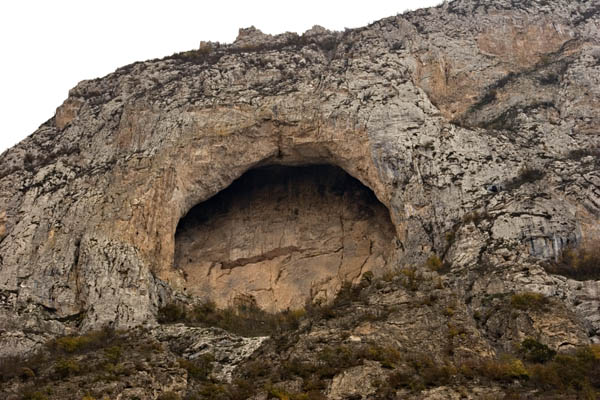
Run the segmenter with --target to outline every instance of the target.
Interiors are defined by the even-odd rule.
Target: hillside
[[[8,399],[100,399],[255,398],[304,399],[415,398],[595,398],[600,384],[600,318],[600,5],[587,0],[456,0],[440,6],[386,18],[363,28],[334,33],[317,26],[303,34],[266,35],[254,28],[241,29],[234,44],[203,43],[195,50],[128,65],[105,77],[79,83],[52,117],[27,139],[0,155],[0,395]]]

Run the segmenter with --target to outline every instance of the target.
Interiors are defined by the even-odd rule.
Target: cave
[[[357,283],[368,270],[377,276],[392,268],[391,263],[395,252],[396,234],[387,209],[369,188],[340,168],[330,165],[288,166],[274,165],[250,170],[216,195],[192,208],[179,222],[175,236],[174,268],[183,276],[183,290],[188,294],[213,301],[221,308],[250,301],[269,312],[300,308],[308,301],[331,301],[345,282]]]

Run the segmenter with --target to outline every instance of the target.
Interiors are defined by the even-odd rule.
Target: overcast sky
[[[316,24],[335,30],[362,26],[379,19],[412,9],[438,5],[442,0],[370,0],[366,1],[310,0],[289,2],[280,0],[248,1],[190,1],[176,0],[164,1],[110,0],[96,1],[74,0],[9,0],[0,2],[0,49],[2,55],[0,65],[0,152],[22,140],[53,115],[56,108],[67,98],[68,90],[82,80],[103,76],[124,65],[137,61],[161,57],[177,52],[197,48],[201,39],[228,43],[234,40],[240,27],[254,26],[266,33],[274,34],[289,31],[301,33]]]

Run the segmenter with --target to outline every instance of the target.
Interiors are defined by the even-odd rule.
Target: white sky
[[[254,26],[266,33],[274,34],[289,31],[301,33],[317,24],[333,30],[363,26],[373,21],[412,9],[433,6],[442,0],[360,0],[309,0],[288,2],[283,0],[207,1],[104,0],[100,1],[78,0],[4,0],[0,5],[0,152],[22,140],[53,115],[56,108],[67,98],[68,90],[82,80],[103,76],[124,65],[137,61],[163,57],[176,52],[197,48],[201,39],[228,43],[234,40],[240,27]]]

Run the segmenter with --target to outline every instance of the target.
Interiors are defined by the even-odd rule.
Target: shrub
[[[349,306],[353,303],[361,300],[361,295],[363,287],[359,285],[355,286],[350,283],[346,281],[342,283],[342,285],[337,295],[332,304],[334,308],[339,308]]]
[[[430,357],[422,355],[412,358],[411,363],[421,384],[426,387],[440,386],[448,384],[451,378],[456,372],[454,367],[448,364],[443,363],[439,363],[430,358]],[[414,386],[419,386],[418,384]]]
[[[48,400],[48,398],[46,395],[39,391],[26,391],[21,398],[23,400]]]
[[[409,356],[410,368],[406,370],[396,370],[390,374],[385,382],[379,384],[378,394],[383,397],[383,393],[387,393],[394,399],[393,391],[400,389],[408,389],[414,392],[421,391],[428,387],[447,385],[457,373],[456,367],[449,363],[436,361],[425,355],[419,354]],[[386,399],[390,396],[385,396]]]
[[[486,377],[495,381],[508,382],[518,379],[528,379],[530,375],[529,372],[521,360],[509,356],[505,356],[497,360],[485,360],[476,365],[475,368],[479,375]]]
[[[539,58],[539,64],[540,66],[544,66],[549,64],[553,62],[553,60],[552,55],[548,54],[542,54]]]
[[[181,322],[186,319],[186,311],[184,306],[179,303],[174,302],[167,304],[163,307],[159,309],[157,319],[159,323],[172,323]]]
[[[0,382],[7,381],[17,376],[20,370],[25,367],[25,360],[18,357],[12,356],[0,358]]]
[[[299,377],[305,379],[309,378],[317,371],[318,367],[316,364],[308,362],[304,362],[298,359],[294,358],[283,363],[280,372],[281,378],[284,380],[290,380],[294,377]],[[259,370],[255,370],[254,376],[266,376],[267,371],[263,365]]]
[[[213,50],[213,45],[209,42],[201,42],[197,51],[202,54],[206,55],[212,52]]]
[[[197,393],[199,399],[208,400],[226,399],[229,397],[225,386],[220,384],[210,383],[205,383],[200,389]]]
[[[417,273],[416,269],[412,268],[405,268],[401,270],[400,269],[400,273],[403,278],[402,283],[405,288],[412,291],[416,291],[419,288],[420,282],[422,279]]]
[[[361,346],[349,346],[341,345],[334,347],[326,347],[318,354],[318,358],[322,363],[322,368],[320,368],[320,373],[321,377],[331,378],[339,372],[339,371],[362,364],[363,359],[366,358]]]
[[[188,324],[196,324],[217,327],[242,336],[267,336],[298,328],[300,319],[304,317],[306,310],[287,310],[277,313],[268,313],[259,308],[252,297],[239,302],[236,306],[223,309],[218,309],[213,301],[208,301],[197,304],[190,309],[186,309],[184,305],[176,303],[169,303],[159,310],[157,321],[163,323],[184,322]]]
[[[35,372],[31,369],[27,367],[22,367],[20,370],[19,376],[23,379],[27,380],[25,379],[35,378],[36,376]]]
[[[387,381],[388,386],[394,389],[409,388],[416,389],[417,385],[415,385],[415,381],[413,378],[413,374],[402,371],[396,371],[389,375]]]
[[[265,388],[267,392],[267,398],[273,399],[286,400],[325,400],[326,398],[324,395],[317,391],[305,392],[288,392],[288,391],[270,384],[266,384]]]
[[[402,356],[399,350],[391,346],[384,346],[386,347],[372,345],[367,348],[367,353],[366,358],[372,360],[380,362],[383,368],[395,368],[402,358]]]
[[[439,256],[435,255],[432,255],[427,259],[426,264],[427,268],[428,268],[433,271],[439,271],[442,269],[443,265],[442,261]]]
[[[80,353],[105,346],[109,342],[115,338],[115,332],[111,329],[108,328],[96,331],[92,331],[82,335],[73,335],[56,338],[47,344],[47,348],[54,352],[71,354],[76,353]]]
[[[337,346],[324,348],[318,355],[320,363],[316,368],[308,364],[301,364],[306,374],[314,372],[321,378],[331,378],[341,371],[362,364],[364,360],[379,361],[384,368],[395,368],[402,358],[402,356],[398,349],[390,346],[366,345],[341,345]]]
[[[364,301],[363,294],[364,294],[363,290],[371,284],[372,275],[367,273],[366,273],[359,285],[353,285],[349,282],[344,282],[341,287],[335,299],[331,303],[317,302],[312,302],[308,301],[305,308],[308,317],[315,320],[324,319],[332,319],[341,315],[345,309],[354,303]]]
[[[531,338],[528,338],[523,341],[519,347],[519,352],[525,361],[537,363],[544,363],[553,359],[556,354],[556,352],[545,345]]]
[[[158,400],[179,400],[181,399],[179,395],[173,392],[172,392],[168,391],[170,392],[165,392],[159,395],[157,399]]]
[[[599,366],[598,360],[590,353],[588,347],[584,347],[579,349],[573,353],[561,353],[556,355],[552,361],[532,367],[532,378],[535,383],[542,387],[563,391],[571,389],[579,391],[583,390],[590,385],[590,379],[597,373]],[[600,383],[596,381],[595,384]]]
[[[549,303],[548,298],[543,295],[539,293],[529,292],[525,292],[512,295],[510,299],[510,304],[512,308],[524,311],[532,310],[533,311],[545,311]]]
[[[55,371],[60,378],[64,378],[68,376],[78,374],[82,369],[79,363],[76,359],[69,358],[69,359],[62,358],[57,361],[55,367]]]
[[[112,346],[104,350],[105,357],[111,362],[116,364],[119,360],[121,356],[122,352],[122,348],[119,346]]]
[[[589,244],[578,248],[565,248],[557,261],[544,263],[544,267],[547,272],[564,276],[572,279],[581,280],[593,280],[600,279],[600,247],[596,247]]]
[[[255,383],[244,379],[238,379],[234,380],[232,385],[229,385],[228,390],[228,394],[229,400],[245,400],[251,398],[255,395],[256,389],[254,384]]]
[[[456,240],[456,231],[452,230],[445,233],[445,238],[448,249]]]
[[[208,380],[213,368],[214,356],[208,354],[204,354],[193,360],[189,360],[182,358],[179,359],[178,362],[181,367],[187,370],[189,377],[198,380],[204,381]]]

